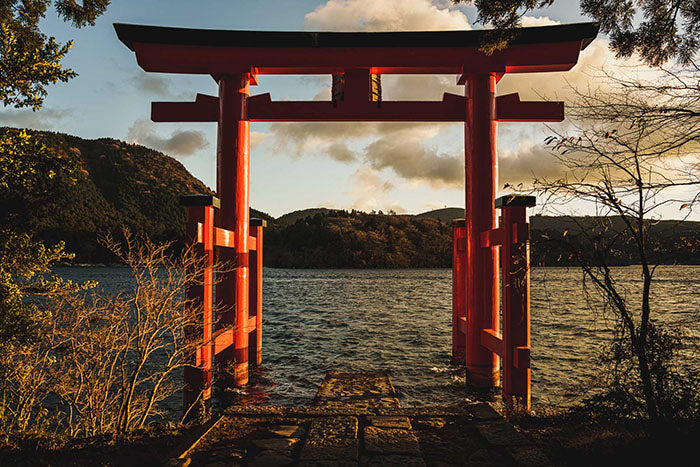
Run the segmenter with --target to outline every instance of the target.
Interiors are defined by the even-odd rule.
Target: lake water
[[[309,270],[265,269],[263,292],[263,366],[253,372],[252,385],[241,392],[241,396],[257,402],[278,405],[307,405],[328,370],[388,369],[403,406],[451,405],[460,403],[466,396],[464,370],[451,364],[451,270]],[[532,399],[559,405],[571,404],[597,371],[596,357],[609,338],[609,324],[601,314],[592,312],[583,293],[581,271],[574,268],[537,268],[532,271],[531,300]],[[696,350],[700,340],[700,266],[664,266],[656,271],[654,312],[660,321],[681,322]],[[81,267],[57,269],[60,275],[77,281],[97,280],[106,291],[121,291],[130,282],[127,268]],[[631,297],[636,297],[641,284],[640,267],[616,268],[620,283]],[[697,359],[698,352],[690,354]]]

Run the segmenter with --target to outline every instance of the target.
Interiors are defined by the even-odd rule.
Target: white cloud
[[[541,16],[535,17],[526,15],[526,16],[521,17],[520,22],[521,27],[533,27],[553,25],[562,24],[558,21],[553,20],[546,16]]]
[[[453,155],[441,153],[435,148],[428,147],[422,143],[423,139],[418,135],[407,132],[390,137],[380,138],[368,145],[365,149],[365,160],[375,169],[391,168],[398,175],[407,180],[425,181],[435,187],[448,186],[461,186],[464,179],[464,158],[462,154]]]
[[[446,5],[426,0],[330,0],[306,15],[304,26],[308,29],[312,29],[336,31],[402,31],[472,29],[465,14],[459,10]]]
[[[536,178],[546,177],[551,178],[559,176],[564,173],[564,169],[558,162],[548,149],[539,141],[534,141],[530,139],[525,139],[513,150],[503,149],[499,149],[499,177],[500,185],[497,189],[502,189],[505,184],[516,186],[521,183],[525,186],[530,186],[532,181]]]
[[[255,131],[250,131],[250,144],[251,148],[257,147],[265,143],[269,138],[271,134],[263,132]]]
[[[145,146],[171,154],[182,156],[191,155],[209,145],[203,132],[192,130],[174,130],[169,137],[162,137],[157,134],[153,123],[148,120],[142,119],[136,121],[129,130],[127,138],[131,142],[141,144]]]
[[[391,200],[390,194],[395,188],[394,184],[389,181],[382,178],[378,172],[368,167],[362,167],[354,172],[350,179],[352,180],[352,187],[346,194],[352,201],[351,207],[363,211],[382,210],[387,211],[392,210],[396,212],[404,212],[403,208]]]
[[[71,109],[43,108],[37,111],[25,108],[23,109],[6,109],[0,110],[0,120],[4,126],[11,126],[21,128],[27,128],[41,130],[55,128],[56,124],[72,113]]]
[[[171,92],[170,88],[171,82],[168,78],[158,74],[142,72],[138,72],[132,76],[132,84],[139,90],[144,92],[149,95],[163,97],[169,96]]]
[[[276,153],[295,156],[322,155],[344,163],[362,163],[376,171],[388,169],[412,184],[428,184],[434,187],[462,187],[464,174],[464,156],[462,151],[444,152],[430,144],[445,144],[444,135],[461,124],[409,123],[272,123],[270,133]],[[449,2],[424,0],[329,0],[305,16],[304,27],[317,30],[352,31],[436,30],[472,29],[466,15]],[[618,61],[609,49],[608,40],[600,38],[594,41],[581,53],[578,64],[567,73],[536,73],[505,76],[498,86],[498,95],[518,92],[522,100],[565,100],[573,96],[570,86],[582,88],[601,85],[591,77],[603,66],[611,67],[616,74],[629,73],[632,66],[640,62],[634,60]],[[554,175],[559,168],[542,144],[539,124],[514,123],[512,128],[521,128],[517,138],[507,134],[500,142],[502,184],[531,180],[533,175]],[[455,84],[455,76],[384,75],[382,79],[384,100],[440,100],[444,92],[463,94],[464,88]],[[526,27],[560,24],[546,16],[524,16],[521,23]],[[314,99],[328,99],[329,89],[325,87]]]
[[[463,169],[459,168],[463,156],[445,155],[425,145],[425,141],[436,137],[451,125],[418,122],[414,123],[332,123],[305,122],[301,123],[273,123],[270,127],[275,152],[299,157],[311,154],[323,155],[344,163],[362,162],[375,169],[389,168],[400,176],[412,181],[425,182],[439,186],[460,184],[463,179]],[[372,0],[330,0],[305,16],[304,28],[340,31],[445,30],[464,30],[472,28],[465,14],[449,3],[426,0],[391,0],[379,2]],[[384,100],[440,100],[444,92],[463,93],[463,87],[455,85],[455,76],[382,76]],[[314,99],[329,99],[331,89],[324,87]]]

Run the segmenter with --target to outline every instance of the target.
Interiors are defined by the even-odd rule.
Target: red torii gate
[[[260,311],[249,315],[249,256],[251,241],[249,226],[249,126],[251,121],[465,121],[466,221],[454,225],[453,358],[466,364],[468,383],[475,387],[495,387],[499,378],[498,355],[504,358],[504,397],[516,397],[529,406],[529,286],[527,268],[520,259],[527,260],[527,229],[525,207],[534,205],[534,197],[505,197],[496,201],[498,166],[496,135],[498,121],[562,121],[565,113],[562,102],[521,102],[516,94],[495,97],[497,83],[505,73],[569,71],[577,62],[580,51],[596,37],[599,26],[590,23],[518,29],[509,46],[488,56],[479,50],[488,31],[394,32],[369,33],[333,32],[278,32],[209,30],[114,24],[119,39],[136,54],[137,61],[144,71],[211,75],[218,82],[218,96],[197,95],[194,102],[153,102],[151,116],[157,122],[218,122],[217,165],[217,194],[221,201],[217,232],[234,237],[219,255],[237,266],[216,288],[217,301],[223,306],[220,331],[211,335],[211,311],[204,331],[210,350],[203,350],[198,361],[205,371],[204,382],[186,381],[208,393],[212,355],[218,352],[222,361],[234,359],[234,383],[239,386],[248,383],[248,331],[261,329]],[[457,83],[466,86],[466,96],[445,93],[441,101],[382,101],[377,78],[383,74],[457,74]],[[334,74],[334,91],[332,101],[273,101],[269,94],[249,96],[249,86],[257,84],[257,76],[267,74]],[[216,199],[208,198],[208,208],[202,207],[189,220],[196,227],[191,237],[203,241],[209,257],[215,244],[211,217]],[[504,298],[504,335],[499,334],[498,253],[493,246],[503,248]],[[499,228],[495,207],[503,209],[503,227]],[[203,232],[196,233],[197,224],[202,222]],[[260,229],[257,249],[263,246]],[[202,197],[190,202],[202,205]]]

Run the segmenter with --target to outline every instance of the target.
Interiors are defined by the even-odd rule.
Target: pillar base
[[[500,382],[500,371],[491,367],[467,366],[466,377],[466,384],[471,387],[476,388],[493,388],[499,386]]]
[[[248,362],[244,362],[240,363],[235,363],[234,367],[233,382],[235,387],[241,387],[247,385],[249,380],[248,369]]]

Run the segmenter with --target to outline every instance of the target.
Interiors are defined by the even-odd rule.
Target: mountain
[[[179,196],[194,193],[213,193],[209,188],[190,174],[180,162],[162,153],[142,146],[108,138],[89,140],[65,134],[50,132],[27,131],[47,148],[53,158],[66,158],[79,169],[70,177],[58,173],[63,179],[55,183],[49,201],[35,202],[31,199],[23,200],[27,207],[23,221],[26,228],[40,238],[50,243],[65,240],[68,251],[76,253],[76,262],[100,262],[110,259],[97,240],[104,233],[120,234],[123,225],[135,232],[143,232],[156,241],[180,241],[184,240],[185,209],[179,205]],[[273,220],[267,214],[251,209],[251,216]],[[0,132],[16,132],[20,130],[0,127]]]
[[[562,265],[577,265],[576,258],[571,256],[571,247],[578,248],[582,245],[589,245],[594,241],[610,246],[608,264],[613,265],[640,264],[636,247],[632,241],[614,240],[616,233],[622,231],[626,225],[625,220],[617,215],[603,218],[592,216],[547,216],[535,215],[530,217],[532,264],[553,266]],[[700,264],[700,222],[672,220],[649,221],[645,227],[648,231],[647,250],[648,260],[653,264]]]
[[[264,233],[264,257],[265,266],[293,268],[423,268],[450,267],[452,250],[451,239],[451,225],[436,219],[424,218],[408,215],[388,215],[339,210],[318,210],[314,215],[299,217],[293,222],[278,222]]]
[[[143,232],[156,241],[174,241],[181,244],[184,239],[185,209],[177,202],[180,195],[194,193],[212,193],[203,183],[195,178],[175,159],[154,150],[108,138],[89,140],[64,134],[48,132],[29,132],[49,149],[50,158],[69,160],[77,169],[72,174],[60,173],[54,175],[49,198],[27,195],[20,199],[0,196],[0,213],[14,212],[22,228],[50,243],[65,240],[68,251],[76,252],[76,262],[105,262],[112,259],[97,241],[105,233],[120,234],[123,225],[135,232]],[[296,211],[275,219],[251,208],[251,217],[265,218],[269,223],[264,235],[264,263],[271,267],[332,268],[397,268],[450,267],[452,256],[452,219],[464,217],[464,209],[452,207],[411,215],[368,214],[363,212],[315,208]],[[576,264],[567,247],[585,244],[583,237],[596,232],[600,217],[553,217],[536,215],[530,218],[532,263],[552,266]],[[661,221],[648,224],[650,257],[653,262],[666,263],[700,264],[700,222]],[[615,244],[611,261],[620,265],[638,263],[634,245],[627,243]],[[611,217],[608,228],[597,233],[607,240],[625,224],[623,218]],[[0,133],[20,131],[0,127]]]
[[[300,219],[304,219],[315,215],[320,213],[325,214],[332,210],[331,209],[325,208],[311,208],[307,209],[299,210],[282,215],[274,221],[279,224],[290,224],[295,222]]]
[[[422,213],[416,215],[416,217],[421,218],[428,218],[437,219],[443,222],[451,223],[452,220],[457,219],[463,219],[465,215],[464,208],[449,207],[430,211]]]

